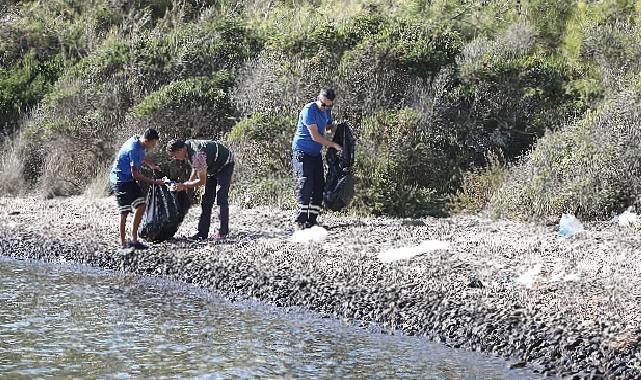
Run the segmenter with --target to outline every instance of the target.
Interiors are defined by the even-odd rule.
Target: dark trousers
[[[297,178],[297,191],[298,213],[296,220],[297,223],[304,224],[308,227],[315,225],[317,222],[317,218],[320,212],[323,198],[324,182],[324,168],[322,158],[319,154],[318,156],[309,155],[299,151],[294,151],[292,161],[294,172]]]
[[[210,228],[212,209],[215,201],[219,205],[220,211],[219,219],[220,221],[220,228],[218,232],[223,235],[227,235],[229,231],[229,193],[234,167],[233,162],[225,166],[216,174],[208,176],[204,193],[202,197],[202,201],[201,205],[202,211],[199,222],[198,229],[199,235],[203,237],[208,237]]]

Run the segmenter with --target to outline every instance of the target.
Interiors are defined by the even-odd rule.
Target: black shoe
[[[208,238],[203,236],[202,235],[198,233],[188,238],[188,240],[199,241],[205,240]]]
[[[128,244],[129,248],[136,250],[145,250],[149,248],[148,246],[138,241],[134,242],[130,240]]]

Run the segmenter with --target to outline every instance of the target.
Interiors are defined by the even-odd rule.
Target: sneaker
[[[145,250],[149,248],[148,246],[138,241],[134,242],[133,241],[129,241],[129,248],[133,248],[135,250]]]
[[[227,234],[218,233],[215,237],[216,240],[223,240],[227,238]]]
[[[121,248],[118,250],[118,254],[121,256],[127,256],[135,251],[134,250],[133,248]]]
[[[199,241],[208,239],[206,238],[208,237],[204,237],[198,233],[195,234],[188,238],[190,240]]]

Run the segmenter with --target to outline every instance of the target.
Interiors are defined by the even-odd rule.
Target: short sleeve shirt
[[[320,155],[322,150],[322,144],[313,141],[311,134],[308,129],[308,126],[315,124],[318,128],[319,134],[324,134],[327,125],[332,123],[332,119],[331,108],[321,112],[315,101],[305,105],[301,112],[300,112],[295,135],[292,144],[292,149],[304,152],[311,155]]]
[[[193,169],[197,171],[207,170],[208,166],[207,161],[207,155],[205,151],[197,151],[192,158],[190,163],[192,168]]]
[[[140,142],[139,136],[134,136],[123,144],[114,161],[110,175],[110,180],[112,184],[117,184],[130,182],[134,182],[135,180],[132,173],[132,168],[140,169],[143,163],[145,156],[145,149]]]

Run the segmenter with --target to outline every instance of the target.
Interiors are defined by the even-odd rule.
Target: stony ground
[[[611,223],[587,224],[586,232],[570,238],[559,237],[556,226],[543,227],[507,221],[491,221],[477,216],[416,220],[365,219],[325,216],[323,223],[330,233],[326,241],[314,243],[292,243],[291,213],[265,208],[242,210],[232,208],[232,235],[225,241],[191,242],[184,238],[194,232],[199,211],[194,207],[175,240],[154,246],[151,250],[123,256],[117,251],[115,206],[112,199],[87,199],[76,197],[52,200],[0,198],[0,248],[4,255],[59,261],[71,261],[144,274],[161,275],[225,292],[232,297],[253,297],[281,306],[300,306],[362,324],[373,321],[387,329],[397,329],[411,335],[423,335],[459,348],[492,353],[508,358],[514,367],[527,366],[541,373],[572,378],[641,378],[641,236],[637,231],[622,229]],[[415,246],[429,239],[448,241],[451,247],[393,263],[382,263],[377,255],[393,248]]]

